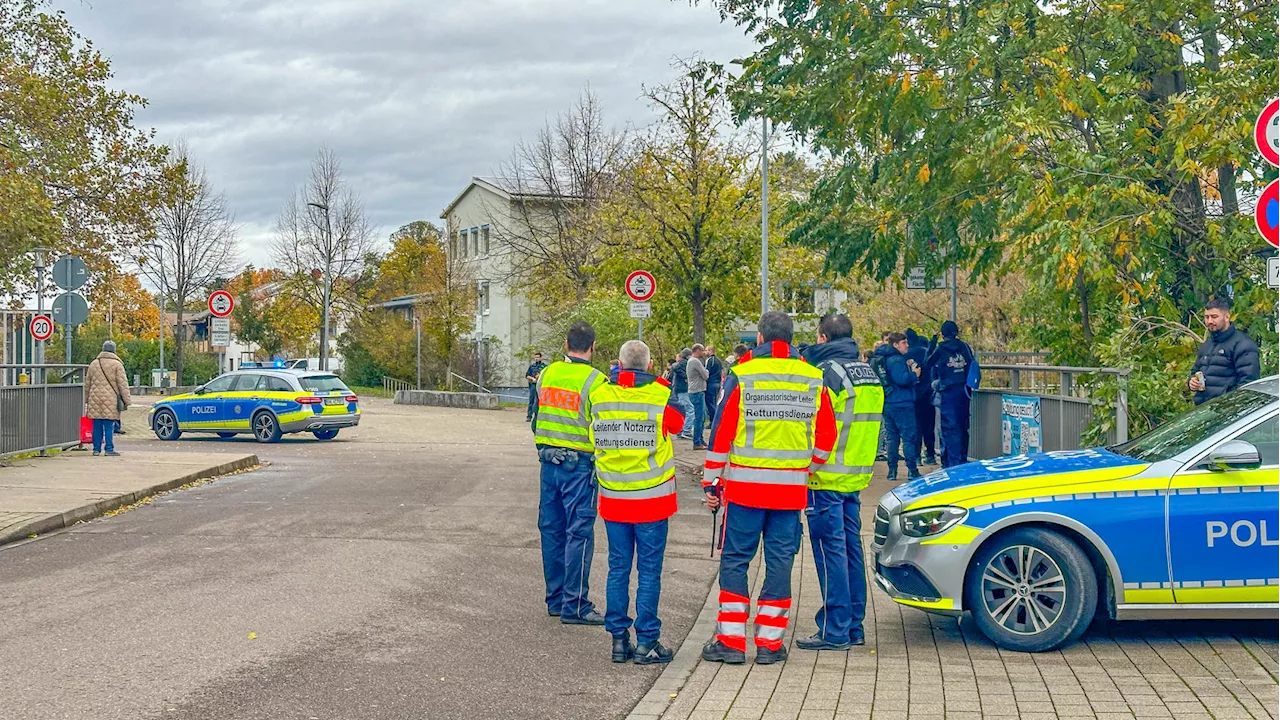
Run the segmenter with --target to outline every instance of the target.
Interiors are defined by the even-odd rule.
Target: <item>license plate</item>
[[[333,406],[346,404],[344,398],[326,398],[323,403],[327,406]]]

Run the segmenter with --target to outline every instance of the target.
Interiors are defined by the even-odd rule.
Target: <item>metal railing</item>
[[[386,376],[382,376],[382,380],[383,390],[392,396],[399,391],[416,389],[414,383]]]
[[[84,388],[82,384],[43,385],[0,386],[0,457],[23,453],[78,445],[80,441],[80,423],[84,408]]]
[[[1131,371],[1127,369],[1011,364],[982,365],[982,388],[975,393],[972,401],[969,454],[973,459],[984,459],[1003,455],[1004,435],[1002,416],[1002,395],[1039,398],[1041,451],[1079,449],[1082,444],[1082,436],[1097,412],[1106,411],[1103,404],[1089,396],[1088,387],[1080,382],[1082,376],[1107,376],[1119,379],[1119,392],[1111,409],[1115,422],[1107,434],[1107,445],[1128,441],[1129,416],[1125,380]]]
[[[470,386],[476,388],[477,391],[484,393],[492,394],[492,391],[463,376],[459,375],[456,373],[450,372],[451,379],[455,379],[460,380]]]

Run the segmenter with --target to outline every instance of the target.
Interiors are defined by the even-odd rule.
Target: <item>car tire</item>
[[[253,416],[251,424],[255,439],[261,443],[275,443],[279,441],[282,434],[278,420],[271,412],[261,411]]]
[[[156,412],[152,422],[152,428],[158,439],[165,441],[170,441],[177,440],[182,434],[175,415],[171,410],[165,408]]]
[[[324,430],[318,430],[313,432],[313,435],[319,440],[324,441],[333,439],[338,435],[339,431],[338,429],[328,429]]]
[[[1039,527],[1023,527],[1001,534],[985,543],[974,556],[966,580],[966,604],[980,630],[999,647],[1022,652],[1042,652],[1056,649],[1078,639],[1092,623],[1098,604],[1098,585],[1094,570],[1087,556],[1077,544],[1062,534]]]
[[[228,439],[233,437],[238,434],[234,432],[219,432],[216,433],[218,437],[224,439]]]

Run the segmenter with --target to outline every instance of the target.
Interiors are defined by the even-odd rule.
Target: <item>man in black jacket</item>
[[[930,354],[925,364],[926,377],[931,378],[940,401],[939,408],[942,438],[942,467],[947,468],[966,463],[969,439],[971,389],[967,386],[969,370],[975,361],[970,347],[958,338],[959,328],[955,322],[948,320],[942,324],[941,331],[943,339]]]
[[[1244,384],[1260,377],[1260,363],[1258,347],[1253,340],[1233,326],[1231,322],[1229,301],[1219,298],[1213,298],[1205,305],[1204,320],[1210,335],[1199,348],[1188,386],[1195,393],[1194,400],[1196,405],[1224,394]]]
[[[919,442],[923,449],[921,455],[923,464],[937,464],[935,436],[936,409],[932,402],[931,378],[925,376],[916,386],[915,410]],[[928,354],[928,342],[916,332],[914,328],[908,328],[905,333],[909,347],[906,358],[914,361],[921,368],[925,367]]]
[[[705,403],[707,410],[706,418],[708,422],[714,424],[716,403],[717,403],[722,382],[723,364],[716,355],[714,346],[708,344],[705,349],[706,356],[702,360],[709,375],[705,395]]]

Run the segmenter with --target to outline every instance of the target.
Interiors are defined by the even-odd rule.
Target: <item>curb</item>
[[[700,661],[702,644],[713,635],[718,611],[719,572],[713,576],[704,606],[674,657],[646,694],[628,714],[625,720],[658,720],[674,701],[673,695],[678,695],[685,685]]]
[[[51,514],[36,519],[0,534],[0,546],[25,539],[32,535],[41,535],[101,516],[107,512],[128,505],[155,494],[173,489],[194,481],[228,474],[257,466],[260,462],[256,454],[242,457],[234,461],[196,471],[175,479],[169,480],[137,490],[87,504],[64,512]]]

